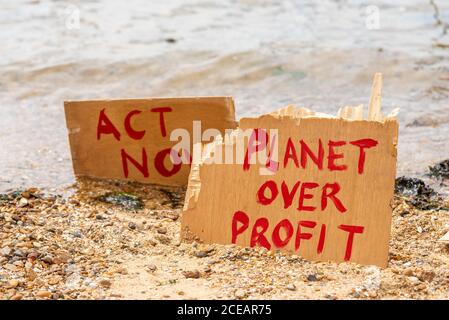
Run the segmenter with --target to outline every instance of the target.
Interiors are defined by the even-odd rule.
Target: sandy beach
[[[449,251],[447,243],[437,241],[445,234],[449,224],[449,201],[442,198],[435,202],[415,196],[396,195],[393,204],[393,223],[388,267],[364,266],[353,263],[311,262],[296,256],[259,248],[241,248],[234,245],[208,245],[180,240],[181,209],[184,193],[183,188],[175,188],[90,180],[80,181],[79,192],[68,198],[44,195],[33,189],[2,196],[0,221],[2,247],[0,253],[0,298],[5,299],[447,299],[449,295]],[[134,197],[122,198],[130,193]]]

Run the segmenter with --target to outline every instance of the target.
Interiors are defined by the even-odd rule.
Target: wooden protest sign
[[[182,236],[186,239],[195,239],[208,243],[234,244],[252,247],[261,246],[271,250],[281,250],[291,252],[311,260],[340,262],[349,261],[386,267],[387,263],[392,211],[390,204],[393,195],[396,165],[396,151],[398,124],[393,114],[387,117],[380,116],[380,106],[374,102],[370,107],[373,118],[363,119],[361,107],[345,107],[339,113],[339,117],[321,115],[306,109],[287,108],[261,117],[240,119],[239,131],[234,131],[234,135],[213,144],[211,153],[199,163],[192,166],[182,220]],[[239,136],[245,134],[243,163],[218,164],[210,160],[217,154],[232,151],[236,163]],[[250,161],[262,155],[263,161]]]
[[[200,131],[213,128],[222,133],[227,129],[236,127],[233,98],[229,97],[205,97],[203,98],[166,98],[144,99],[88,101],[71,101],[64,104],[72,156],[74,171],[77,176],[87,176],[105,178],[125,179],[148,183],[177,186],[182,186],[187,184],[190,167],[189,163],[173,163],[171,156],[171,148],[178,141],[170,141],[170,133],[177,128],[186,129],[191,137],[195,134],[202,134],[192,131],[193,121],[200,121]],[[179,156],[188,157],[192,154],[192,149],[180,151]]]

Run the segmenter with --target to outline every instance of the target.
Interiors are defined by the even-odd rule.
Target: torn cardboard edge
[[[446,234],[439,239],[438,238],[438,242],[444,243],[449,245],[449,232],[446,233]]]
[[[293,105],[288,105],[273,112],[261,115],[257,119],[268,117],[283,120],[283,119],[296,120],[298,125],[301,119],[313,118],[330,119],[336,119],[344,121],[362,121],[379,122],[379,124],[384,126],[389,122],[396,122],[399,108],[394,109],[386,116],[382,114],[381,106],[382,74],[377,72],[374,76],[371,93],[368,111],[368,117],[364,118],[364,108],[363,104],[356,106],[345,106],[339,109],[336,116],[329,114],[314,111],[304,107],[296,107]],[[207,160],[212,158],[212,155],[215,149],[224,145],[224,138],[219,136],[205,146],[208,150],[199,163],[191,165],[183,210],[186,211],[195,208],[201,188],[200,168]],[[234,142],[236,137],[239,133],[240,126],[231,132],[231,141]],[[186,239],[192,238],[187,229],[182,232],[182,236]],[[240,122],[244,121],[252,118],[242,118]]]

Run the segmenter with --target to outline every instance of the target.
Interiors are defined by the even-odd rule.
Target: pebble
[[[28,200],[26,198],[22,197],[19,201],[18,203],[18,207],[20,208],[24,207],[28,205]]]
[[[31,197],[31,195],[29,191],[25,191],[21,193],[21,195],[23,198],[30,199]]]
[[[8,283],[8,287],[9,289],[14,288],[15,288],[19,285],[19,281],[14,279],[12,281],[11,279]]]
[[[200,278],[200,272],[197,270],[193,270],[189,271],[183,271],[182,274],[183,274],[185,278],[191,278],[196,279]]]
[[[129,222],[128,225],[129,229],[134,230],[135,230],[137,226],[136,225],[134,222]]]
[[[199,251],[195,251],[193,255],[198,258],[203,258],[208,256],[208,252],[203,250]]]
[[[32,252],[27,255],[27,259],[32,262],[36,260],[38,258],[39,254],[36,252]]]
[[[413,276],[414,274],[413,269],[409,268],[403,271],[404,275],[409,276]]]
[[[418,278],[414,276],[410,276],[406,278],[411,282],[411,283],[416,284],[420,282],[419,278]]]
[[[25,255],[22,250],[18,249],[14,251],[14,255],[20,257],[24,257]]]
[[[42,261],[48,264],[52,264],[53,262],[53,257],[49,255],[44,256],[42,259],[41,257],[41,261]]]
[[[435,272],[431,271],[421,271],[418,276],[418,278],[422,281],[431,282],[434,278],[436,276]]]
[[[102,287],[106,288],[110,288],[112,284],[110,280],[106,279],[103,279],[99,281],[99,283]]]
[[[4,247],[0,250],[0,254],[4,256],[8,256],[10,255],[12,250],[8,247]]]
[[[156,265],[152,264],[148,264],[150,265],[147,265],[147,269],[152,272],[156,271],[157,269]]]
[[[241,289],[239,289],[235,291],[234,295],[236,299],[244,299],[246,296],[247,295],[245,291]]]
[[[212,271],[213,270],[209,267],[207,266],[202,270],[206,273],[211,273]]]
[[[155,246],[157,245],[157,242],[152,238],[148,238],[147,240],[150,245]]]
[[[23,296],[20,294],[15,294],[9,299],[12,300],[22,300]]]
[[[37,297],[44,298],[50,298],[52,294],[50,291],[38,291],[36,294]]]
[[[82,238],[82,232],[79,230],[77,230],[73,232],[72,235],[77,238]]]
[[[167,228],[165,227],[159,227],[157,230],[158,233],[161,234],[166,234],[167,232]]]
[[[158,234],[160,235],[156,235],[155,237],[160,243],[165,244],[167,245],[171,243],[171,241],[170,237],[167,236],[162,234]]]
[[[410,262],[405,262],[403,265],[404,268],[408,268],[412,266],[412,263]]]
[[[307,274],[307,278],[306,276],[307,281],[311,282],[318,281],[318,279],[316,275],[314,274],[309,274],[308,276]]]
[[[13,264],[9,264],[11,263],[7,264],[3,267],[6,269],[10,271],[14,271],[13,272],[17,271],[17,267]]]
[[[286,289],[292,291],[296,291],[296,286],[293,284],[288,284],[286,287]]]

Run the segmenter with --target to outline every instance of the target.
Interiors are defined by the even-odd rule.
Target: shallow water
[[[187,1],[178,0],[150,1],[137,0],[119,1],[16,1],[0,1],[0,191],[24,186],[36,186],[51,190],[60,189],[74,182],[63,109],[63,100],[165,96],[230,95],[235,97],[238,116],[255,116],[291,103],[334,114],[342,105],[368,104],[372,75],[378,71],[384,73],[383,110],[388,112],[397,107],[401,108],[398,162],[398,175],[422,176],[430,164],[449,157],[449,36],[444,31],[449,19],[449,2],[420,0],[388,1],[271,1],[267,0]],[[378,5],[381,29],[370,30],[366,27],[368,5]],[[79,12],[79,26],[68,15]]]

